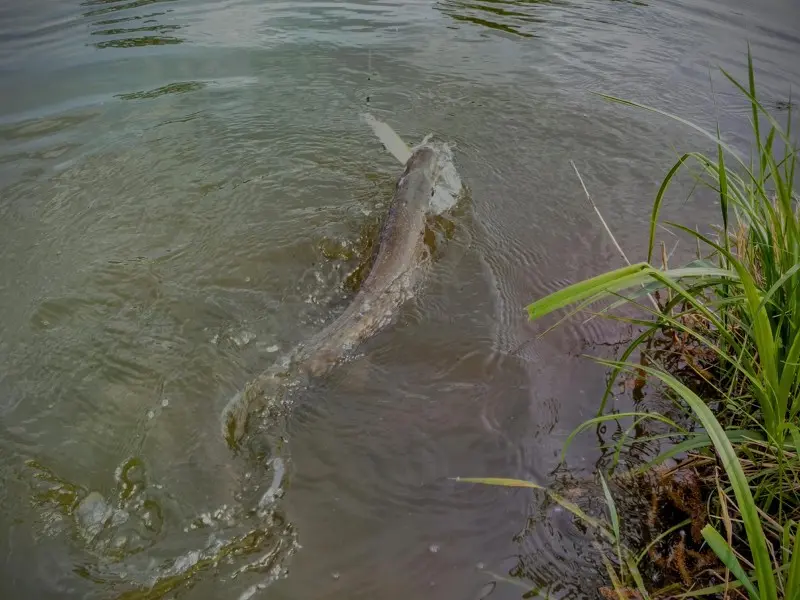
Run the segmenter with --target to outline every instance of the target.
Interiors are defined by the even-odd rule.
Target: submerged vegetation
[[[597,529],[614,551],[603,551],[611,585],[599,591],[604,598],[627,599],[708,597],[771,600],[800,598],[800,250],[800,221],[794,183],[797,152],[791,137],[791,108],[783,127],[757,98],[752,60],[748,52],[748,81],[743,84],[722,71],[747,99],[751,109],[754,157],[746,161],[720,137],[679,117],[610,96],[605,99],[668,116],[711,139],[717,150],[712,156],[692,151],[679,157],[658,189],[649,224],[648,260],[617,269],[567,287],[534,302],[527,308],[532,321],[569,307],[567,318],[592,307],[593,318],[606,317],[634,325],[637,335],[617,360],[601,360],[611,371],[598,416],[584,424],[568,438],[567,444],[581,431],[611,421],[632,423],[621,428],[629,433],[657,423],[659,427],[635,440],[663,443],[661,453],[624,476],[649,477],[654,491],[648,522],[661,526],[645,548],[626,548],[624,511],[618,511],[604,476],[599,474],[607,504],[608,522],[598,522],[550,491],[551,498]],[[721,222],[710,235],[676,223],[663,224],[695,240],[697,257],[684,267],[670,268],[662,245],[658,267],[656,233],[664,196],[677,175],[693,167],[691,175],[714,192],[719,201]],[[607,400],[624,377],[655,386],[661,396],[671,399],[669,415],[638,403],[633,411],[621,413],[607,410]],[[666,505],[683,502],[687,520],[656,519]],[[497,479],[472,479],[481,483],[538,487],[526,482]],[[615,465],[630,436],[615,442]]]

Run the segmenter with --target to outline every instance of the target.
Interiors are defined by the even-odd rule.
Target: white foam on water
[[[431,141],[432,135],[428,135],[416,146],[409,148],[396,132],[387,124],[379,120],[369,113],[365,113],[361,116],[371,128],[387,150],[404,165],[415,150],[421,147],[430,147],[436,154],[438,166],[433,196],[431,200],[431,212],[436,215],[442,214],[455,206],[462,191],[462,183],[454,163],[451,145],[443,142]]]
[[[441,142],[434,142],[427,144],[436,151],[438,166],[438,173],[434,185],[434,191],[430,205],[432,214],[439,215],[453,208],[457,203],[462,191],[462,183],[453,160],[452,148],[449,144]]]

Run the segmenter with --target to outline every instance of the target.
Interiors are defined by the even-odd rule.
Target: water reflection
[[[86,0],[80,5],[87,7],[98,6],[102,8],[96,8],[84,13],[84,16],[90,17],[132,8],[136,8],[156,3],[173,2],[176,0],[135,0],[131,2],[123,0]]]
[[[205,87],[207,83],[194,81],[177,82],[146,91],[142,91],[122,94],[117,94],[116,97],[125,100],[153,99],[166,94],[181,94],[199,90]]]
[[[529,38],[536,36],[535,24],[543,23],[544,19],[538,13],[542,5],[548,5],[559,4],[558,0],[480,0],[479,2],[459,0],[445,0],[438,5],[441,11],[457,21],[470,23],[522,37]]]
[[[574,6],[576,10],[584,10],[583,6],[563,0],[442,0],[435,5],[440,11],[456,21],[474,24],[479,26],[525,38],[535,38],[548,21],[554,21],[553,10]],[[639,6],[648,6],[643,0],[609,0],[615,3]]]
[[[98,48],[127,48],[132,47],[169,45],[182,43],[184,39],[172,33],[180,29],[183,25],[161,23],[156,19],[173,11],[171,9],[143,14],[136,14],[136,9],[156,3],[171,2],[176,0],[134,0],[133,2],[124,0],[85,0],[81,6],[94,7],[83,13],[84,17],[94,17],[122,11],[132,11],[124,16],[99,20],[92,23],[92,36],[102,36],[112,38],[90,44]]]

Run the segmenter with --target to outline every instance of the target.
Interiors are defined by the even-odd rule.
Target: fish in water
[[[367,121],[389,151],[404,164],[404,170],[398,180],[389,211],[382,226],[377,253],[369,274],[352,302],[337,319],[307,342],[294,350],[287,359],[276,364],[249,384],[228,403],[222,414],[223,435],[231,448],[236,449],[247,430],[248,417],[254,410],[279,402],[289,387],[324,375],[349,356],[361,344],[391,322],[402,304],[412,297],[424,274],[425,268],[430,261],[430,254],[424,240],[427,219],[436,190],[437,179],[453,165],[441,159],[440,150],[425,141],[412,152],[390,127],[368,115]]]
[[[385,146],[404,166],[381,230],[378,247],[370,272],[350,304],[336,320],[251,382],[227,404],[222,415],[223,435],[231,448],[237,451],[244,438],[257,447],[262,443],[280,442],[281,421],[285,414],[282,409],[292,389],[325,374],[350,356],[357,347],[392,321],[401,305],[412,297],[422,281],[431,257],[424,239],[428,217],[453,206],[461,184],[451,162],[448,147],[425,141],[412,150],[386,125],[374,119],[366,119]],[[120,528],[139,523],[138,513],[126,506],[118,509],[97,492],[91,492],[82,499],[75,510],[75,525],[87,549],[98,555],[99,561],[90,572],[110,585],[135,588],[118,597],[160,598],[177,591],[178,586],[192,586],[201,574],[235,557],[253,561],[243,565],[238,561],[233,577],[246,571],[260,571],[264,565],[262,556],[268,556],[271,564],[279,564],[295,551],[296,543],[293,527],[274,506],[280,496],[287,466],[279,451],[267,461],[273,477],[254,508],[224,507],[200,515],[203,527],[214,528],[203,547],[190,550],[154,569],[146,552],[126,547],[127,531]],[[266,427],[258,435],[247,435],[249,418],[257,409],[266,410],[269,417],[260,422]],[[249,588],[239,599],[249,598],[273,579],[271,574],[267,580]]]

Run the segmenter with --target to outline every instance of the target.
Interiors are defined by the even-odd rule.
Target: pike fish
[[[440,150],[425,140],[412,152],[389,126],[367,115],[366,119],[386,148],[405,166],[397,182],[389,210],[382,225],[377,252],[371,270],[350,304],[337,319],[250,383],[229,402],[222,414],[223,435],[231,448],[236,449],[248,428],[248,417],[257,409],[276,408],[289,388],[325,375],[347,358],[364,342],[391,323],[402,305],[412,297],[422,280],[431,257],[424,240],[427,219],[435,193],[435,185],[443,170],[455,168],[441,159]]]

